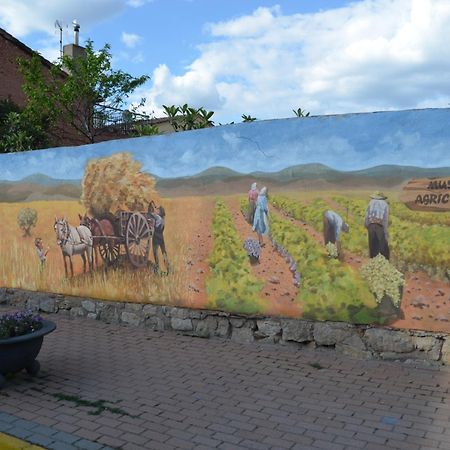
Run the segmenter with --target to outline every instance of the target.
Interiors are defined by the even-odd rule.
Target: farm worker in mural
[[[35,250],[40,262],[40,266],[41,270],[42,270],[45,264],[47,258],[48,250],[49,252],[49,247],[46,248],[48,249],[44,249],[43,243],[41,238],[39,237],[35,239]]]
[[[151,201],[148,207],[148,211],[147,213],[148,217],[153,218],[155,222],[154,229],[154,233],[152,239],[153,254],[155,263],[155,272],[160,273],[158,250],[160,247],[167,273],[169,273],[169,262],[164,240],[165,216],[165,209],[161,206],[157,207],[153,201]]]
[[[344,221],[340,215],[335,212],[331,210],[326,210],[323,215],[323,226],[324,244],[326,245],[329,243],[335,244],[336,246],[338,256],[342,255],[341,254],[341,246],[340,235],[342,231],[348,233],[349,231],[349,225]]]
[[[388,242],[388,231],[389,209],[388,203],[386,201],[387,197],[380,191],[375,191],[370,197],[371,199],[367,208],[365,216],[365,225],[368,231],[369,255],[371,259],[379,254],[383,255],[389,261],[390,254]]]
[[[257,199],[255,212],[254,216],[253,227],[253,231],[257,231],[258,236],[259,245],[264,246],[263,240],[263,236],[269,234],[268,212],[268,208],[267,187],[263,187],[259,193]]]
[[[256,209],[256,205],[259,192],[257,188],[257,184],[256,182],[251,185],[251,189],[248,193],[248,215],[247,219],[249,223],[253,225],[255,212]]]

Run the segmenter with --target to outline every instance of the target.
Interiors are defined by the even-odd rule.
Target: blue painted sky
[[[86,162],[91,158],[103,157],[119,151],[128,151],[143,164],[145,170],[161,177],[175,177],[192,175],[214,166],[223,166],[244,173],[255,171],[277,171],[293,165],[309,163],[321,163],[340,170],[357,170],[384,164],[409,165],[423,167],[450,167],[450,109],[420,110],[334,116],[321,116],[302,119],[291,119],[264,121],[224,126],[208,129],[157,136],[107,142],[91,145],[0,155],[0,179],[17,180],[34,173],[43,173],[55,178],[78,179],[82,177]]]
[[[69,26],[64,33],[64,43],[72,43],[71,21],[76,18],[81,25],[80,43],[91,37],[97,49],[107,42],[111,44],[114,66],[135,75],[148,74],[152,79],[130,100],[147,99],[145,111],[159,117],[163,115],[162,104],[187,104],[215,111],[214,120],[218,123],[239,122],[242,114],[249,114],[260,119],[293,117],[292,109],[302,108],[316,115],[381,110],[393,110],[432,107],[448,107],[450,100],[450,0],[143,0],[0,0],[0,26],[52,61],[59,56],[59,36],[54,27],[55,20],[60,19]]]

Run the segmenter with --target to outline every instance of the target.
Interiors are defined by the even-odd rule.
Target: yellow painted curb
[[[42,447],[40,447],[21,440],[9,435],[0,432],[0,449],[3,450],[46,450]]]

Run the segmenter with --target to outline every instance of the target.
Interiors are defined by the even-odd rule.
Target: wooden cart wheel
[[[98,244],[100,255],[105,265],[110,266],[114,265],[117,261],[120,255],[120,245],[113,237],[109,237],[104,231],[99,221],[96,221],[98,228],[102,237],[98,238]]]
[[[130,261],[133,266],[138,268],[147,266],[152,236],[151,230],[146,217],[142,214],[137,212],[131,215],[128,221],[126,229],[126,250]]]
[[[101,238],[99,245],[99,251],[102,259],[105,265],[110,266],[114,265],[117,261],[120,255],[120,244],[116,243],[110,238]]]

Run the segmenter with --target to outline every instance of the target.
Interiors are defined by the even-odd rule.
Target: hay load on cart
[[[152,202],[158,201],[158,195],[155,188],[156,180],[149,174],[141,171],[143,165],[134,159],[130,153],[118,153],[108,157],[91,160],[86,166],[82,184],[82,195],[81,200],[89,216],[84,218],[93,235],[95,254],[99,253],[105,265],[113,265],[119,262],[121,256],[126,255],[130,263],[135,267],[145,267],[148,263],[148,257],[154,231],[154,219],[147,214],[147,206]]]

